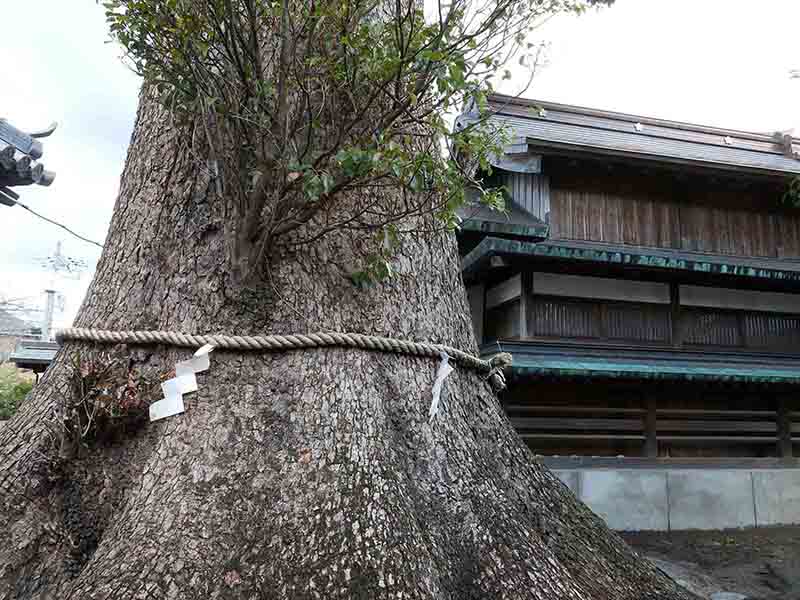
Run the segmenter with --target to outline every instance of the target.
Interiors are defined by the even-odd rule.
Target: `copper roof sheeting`
[[[704,126],[542,101],[494,95],[489,97],[490,124],[507,126],[516,143],[527,141],[529,152],[547,154],[570,153],[608,155],[721,169],[730,169],[785,177],[800,174],[800,140],[782,132],[764,134]],[[468,110],[457,119],[457,127],[475,121],[478,117],[474,110]]]

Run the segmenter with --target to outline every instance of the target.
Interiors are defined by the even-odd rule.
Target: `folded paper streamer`
[[[176,377],[165,381],[161,385],[164,398],[151,404],[149,408],[150,422],[185,412],[183,400],[183,395],[189,393],[197,391],[196,373],[208,370],[210,366],[209,354],[214,348],[211,344],[206,344],[195,352],[194,356],[188,360],[182,361],[176,364]]]
[[[441,392],[444,381],[454,369],[449,363],[449,356],[443,352],[440,355],[442,360],[441,360],[432,389],[432,402],[429,411],[429,422],[432,422],[438,412]]]

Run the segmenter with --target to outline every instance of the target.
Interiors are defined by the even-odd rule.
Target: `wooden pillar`
[[[520,291],[520,301],[519,330],[521,339],[525,339],[529,337],[530,333],[528,329],[528,321],[530,313],[532,309],[533,279],[533,273],[529,271],[523,271],[520,275],[521,282]]]
[[[657,406],[657,398],[653,395],[648,395],[646,399],[645,430],[646,439],[645,444],[645,456],[649,458],[658,458],[657,428],[657,416],[656,412]]]
[[[791,433],[791,419],[789,402],[785,396],[779,396],[777,399],[777,419],[778,441],[778,456],[790,459],[793,455]]]
[[[672,345],[677,348],[682,347],[683,341],[683,334],[681,321],[680,300],[680,293],[678,283],[672,282],[670,286],[671,316],[671,325],[672,323],[671,337]]]

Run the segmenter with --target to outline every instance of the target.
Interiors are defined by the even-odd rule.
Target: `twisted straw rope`
[[[183,347],[198,348],[206,344],[212,344],[215,348],[245,351],[275,351],[325,347],[351,347],[366,350],[438,358],[444,353],[463,367],[492,375],[511,363],[511,354],[501,353],[487,361],[450,346],[353,333],[324,332],[305,334],[253,336],[195,335],[169,331],[116,331],[81,328],[67,328],[59,331],[56,337],[59,343],[66,341],[79,341],[114,344],[165,344]]]

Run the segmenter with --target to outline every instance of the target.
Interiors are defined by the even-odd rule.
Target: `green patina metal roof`
[[[514,359],[509,373],[514,378],[524,378],[547,375],[594,378],[732,382],[767,384],[800,384],[800,359],[782,356],[768,357],[757,354],[732,356],[731,354],[669,350],[634,350],[610,348],[602,349],[533,342],[501,342],[483,347],[481,355],[488,356],[499,351],[510,352]]]
[[[545,239],[549,234],[549,225],[532,215],[512,200],[506,202],[506,210],[501,212],[477,203],[468,206],[458,211],[462,221],[460,225],[460,230],[491,234],[495,234],[530,239]]]
[[[613,246],[608,244],[562,241],[528,242],[487,237],[462,259],[462,271],[466,279],[476,274],[488,266],[490,256],[501,255],[523,258],[552,258],[663,269],[688,271],[713,274],[739,276],[793,282],[800,282],[800,265],[796,262],[754,258],[743,258],[721,255],[703,254],[663,249],[628,246]]]
[[[9,357],[9,362],[15,363],[18,367],[23,368],[31,369],[42,372],[51,363],[58,351],[59,345],[55,342],[46,342],[34,340],[21,340]]]
[[[539,225],[526,225],[509,222],[485,221],[472,219],[464,222],[460,225],[461,230],[479,232],[487,234],[499,234],[517,237],[534,238],[546,238],[549,232],[549,226],[545,224]]]

